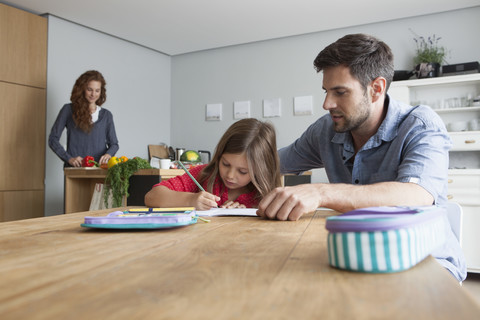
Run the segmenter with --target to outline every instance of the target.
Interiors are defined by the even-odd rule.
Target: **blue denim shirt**
[[[279,150],[281,173],[300,173],[311,169],[325,168],[330,183],[346,183],[364,185],[391,181],[416,183],[421,186],[433,196],[436,205],[446,203],[449,153],[452,143],[441,118],[428,106],[412,106],[393,100],[387,96],[385,104],[388,108],[386,116],[378,130],[355,155],[353,141],[350,132],[336,133],[333,128],[333,122],[329,114],[323,116],[315,122],[292,144]],[[447,246],[433,255],[459,280],[466,278],[466,269],[462,251],[451,230]]]
[[[416,183],[426,189],[434,198],[436,205],[446,202],[448,165],[448,152],[452,144],[441,118],[429,106],[410,106],[391,99],[387,98],[388,109],[386,117],[378,130],[357,153],[353,162],[354,148],[351,132],[336,133],[333,128],[333,122],[329,114],[323,116],[314,123],[292,144],[279,150],[282,173],[298,173],[317,168],[325,168],[330,183],[347,183],[363,185],[389,181],[408,182]]]

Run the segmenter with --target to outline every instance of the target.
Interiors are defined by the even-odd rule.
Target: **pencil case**
[[[110,229],[154,229],[171,228],[189,225],[197,222],[197,218],[195,208],[191,207],[187,207],[183,208],[136,208],[125,211],[115,211],[110,213],[106,216],[92,217],[87,215],[84,219],[84,223],[80,225],[83,227]]]
[[[338,216],[334,216],[326,218],[326,228],[328,232],[328,255],[330,265],[337,268],[354,271],[376,273],[385,273],[402,271],[410,268],[424,259],[437,247],[443,244],[446,240],[445,230],[446,218],[446,211],[443,207],[428,206],[424,207],[373,207],[354,210]]]

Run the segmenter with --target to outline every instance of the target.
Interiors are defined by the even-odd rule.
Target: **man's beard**
[[[355,106],[355,110],[359,111],[353,115],[348,117],[344,114],[342,114],[344,123],[342,124],[334,121],[334,128],[335,132],[340,133],[351,131],[358,129],[369,117],[371,112],[369,107],[370,103],[366,94],[365,93],[361,102]]]

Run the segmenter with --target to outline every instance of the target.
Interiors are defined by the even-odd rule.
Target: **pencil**
[[[182,168],[188,175],[192,180],[199,188],[201,191],[205,191],[204,189],[198,182],[190,173],[185,167],[182,162],[178,160],[177,162],[179,163]]]

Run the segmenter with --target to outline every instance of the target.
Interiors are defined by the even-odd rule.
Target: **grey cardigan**
[[[56,153],[58,157],[64,161],[66,166],[69,166],[68,161],[70,158],[92,156],[98,161],[102,155],[107,153],[114,157],[119,148],[114,125],[112,113],[104,108],[100,109],[98,120],[94,123],[91,131],[87,133],[77,127],[73,119],[71,104],[65,104],[60,111],[50,133],[48,142],[51,149]],[[66,127],[67,131],[67,149],[66,151],[59,141],[63,131]]]

